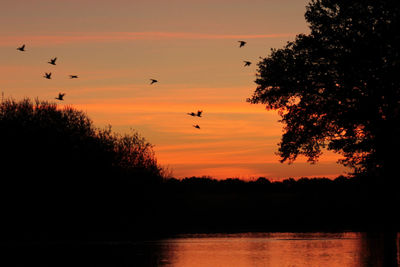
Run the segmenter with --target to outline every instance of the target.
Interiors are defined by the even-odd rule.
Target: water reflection
[[[95,243],[77,246],[61,245],[40,247],[36,246],[22,247],[12,253],[5,253],[19,266],[31,266],[35,263],[47,262],[47,266],[152,266],[195,267],[200,266],[215,267],[241,267],[246,266],[297,267],[314,266],[335,267],[386,267],[398,266],[398,259],[399,235],[385,236],[381,234],[351,233],[258,233],[236,234],[212,234],[186,235],[163,240],[128,243]]]
[[[352,266],[356,267],[365,266],[397,266],[384,261],[385,252],[383,236],[358,233],[342,233],[338,234],[324,233],[262,233],[254,234],[246,234],[188,235],[153,243],[154,246],[160,247],[162,252],[158,262],[158,266],[172,266],[176,267],[187,266],[193,267],[200,266],[283,266],[333,266]],[[396,262],[396,255],[393,256]]]

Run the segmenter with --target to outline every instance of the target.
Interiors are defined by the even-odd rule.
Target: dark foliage
[[[3,167],[10,170],[10,175],[20,176],[24,175],[43,177],[56,175],[66,177],[70,179],[86,177],[87,179],[103,177],[116,172],[121,174],[130,175],[132,179],[151,178],[156,179],[160,177],[161,168],[157,164],[151,145],[136,133],[129,135],[121,136],[112,132],[111,127],[101,130],[94,127],[91,120],[85,114],[70,107],[58,110],[57,105],[36,100],[34,104],[28,98],[19,102],[12,100],[6,100],[0,104],[0,135],[3,142],[1,155]]]
[[[97,130],[85,114],[70,108],[60,110],[53,104],[25,100],[18,102],[7,100],[0,105],[0,135],[3,141],[0,156],[2,170],[0,204],[2,212],[1,229],[2,244],[13,245],[54,242],[73,244],[90,241],[105,241],[109,240],[128,241],[188,232],[286,231],[351,230],[377,229],[382,226],[382,216],[386,207],[380,202],[373,201],[371,197],[378,193],[367,179],[340,177],[334,180],[317,178],[287,179],[281,182],[274,182],[262,177],[248,182],[233,178],[218,180],[207,177],[192,177],[181,180],[163,178],[163,170],[157,164],[150,146],[145,140],[136,134],[124,136],[113,134],[110,129]],[[390,223],[395,229],[400,223],[395,217]]]
[[[72,108],[60,109],[54,104],[26,99],[19,102],[7,100],[0,104],[0,138],[2,142],[0,155],[1,177],[1,201],[4,229],[12,234],[19,232],[79,232],[118,231],[128,218],[135,219],[138,202],[145,188],[161,182],[163,169],[157,164],[151,145],[136,133],[122,136],[111,132],[111,127],[101,130],[94,127],[91,120],[83,113]]]
[[[303,154],[312,162],[316,161],[324,147],[340,153],[344,156],[342,163],[355,168],[357,173],[366,172],[375,176],[389,179],[395,177],[400,145],[400,75],[400,11],[400,2],[395,0],[379,1],[313,0],[308,6],[305,16],[312,33],[298,35],[294,42],[290,42],[282,49],[272,50],[271,54],[260,62],[256,82],[258,86],[252,97],[247,101],[265,104],[267,108],[279,110],[286,128],[278,150],[282,161],[294,161],[299,154]]]
[[[334,180],[325,178],[301,178],[296,180],[291,178],[280,181],[271,181],[265,178],[261,177],[253,181],[246,181],[235,179],[216,180],[208,177],[193,177],[180,180],[174,179],[166,179],[163,183],[161,192],[163,199],[158,208],[157,216],[169,218],[164,224],[170,232],[197,232],[266,231],[334,231],[353,230],[357,231],[380,230],[386,227],[398,229],[399,225],[399,220],[395,218],[388,223],[383,216],[390,208],[381,201],[376,201],[376,196],[381,193],[373,187],[366,177],[357,177],[351,178],[340,176]]]

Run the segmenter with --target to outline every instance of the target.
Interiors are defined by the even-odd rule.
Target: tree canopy
[[[129,134],[122,135],[113,132],[110,127],[103,129],[96,128],[89,117],[84,113],[71,107],[60,108],[55,104],[44,101],[25,99],[18,101],[8,99],[0,102],[0,138],[1,142],[0,159],[1,174],[0,205],[3,215],[2,228],[11,239],[24,238],[25,233],[50,233],[63,236],[79,236],[82,232],[86,233],[100,231],[119,231],[125,227],[128,220],[143,223],[143,211],[146,206],[150,209],[156,200],[149,204],[140,204],[148,198],[145,191],[155,188],[161,184],[163,177],[163,169],[158,165],[151,145],[135,131]]]
[[[391,155],[400,153],[400,119],[399,115],[400,103],[400,21],[400,2],[395,0],[378,1],[372,0],[312,0],[307,7],[305,17],[310,29],[310,34],[298,34],[296,39],[280,49],[272,49],[271,54],[259,62],[256,83],[257,87],[249,102],[265,104],[268,109],[278,110],[285,126],[278,153],[283,161],[292,162],[301,154],[306,156],[310,162],[315,162],[321,154],[324,147],[344,155],[341,163],[354,168],[356,172],[373,172],[379,176],[384,176],[395,169],[396,158]]]
[[[37,100],[33,102],[27,98],[18,102],[14,100],[5,100],[0,105],[0,135],[2,142],[2,149],[0,155],[3,170],[8,169],[9,176],[26,177],[38,175],[42,177],[56,176],[71,179],[79,177],[81,181],[106,177],[111,180],[117,176],[132,179],[159,179],[162,175],[162,168],[158,165],[151,145],[135,131],[131,134],[120,135],[112,132],[111,127],[100,129],[94,127],[90,118],[84,113],[69,107],[62,109],[58,108],[56,104]]]

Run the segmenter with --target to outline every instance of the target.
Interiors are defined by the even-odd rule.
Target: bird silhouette
[[[196,116],[201,117],[201,115],[203,111],[202,110],[198,110]]]
[[[21,51],[25,51],[25,44],[21,45],[23,46],[17,48],[17,50]]]
[[[52,59],[49,59],[51,60],[47,63],[54,65],[56,65],[56,63],[55,63],[57,59],[57,57],[56,57]]]
[[[244,66],[250,66],[252,63],[249,61],[244,61],[245,65],[244,63]]]
[[[238,41],[240,44],[239,48],[243,47],[246,43],[245,41]]]
[[[151,83],[149,84],[152,84],[158,82],[158,81],[154,79],[150,79]]]
[[[69,75],[70,79],[78,78],[78,75]]]
[[[65,95],[65,93],[59,93],[58,97],[54,98],[61,101],[65,100],[63,98]]]
[[[190,113],[186,113],[191,116],[196,116],[196,113],[192,112]]]
[[[197,125],[194,125],[192,126],[198,129],[200,129],[200,126],[196,124]]]
[[[45,77],[47,79],[51,79],[51,72],[49,73],[46,72],[44,76],[42,77]]]

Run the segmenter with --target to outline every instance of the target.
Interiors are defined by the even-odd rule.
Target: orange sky
[[[307,1],[300,0],[137,0],[133,1],[123,0],[110,1],[100,0],[48,0],[26,1],[4,0],[0,10],[0,89],[6,97],[18,99],[27,97],[51,100],[60,92],[66,92],[64,104],[86,111],[97,126],[112,125],[114,130],[123,133],[135,129],[153,144],[159,163],[170,168],[175,177],[207,175],[219,178],[233,177],[248,178],[263,176],[273,179],[306,176],[323,176],[334,177],[348,170],[335,163],[338,156],[331,153],[324,155],[318,164],[310,165],[301,159],[293,165],[280,164],[275,154],[282,130],[277,112],[268,111],[261,105],[250,105],[244,101],[255,89],[256,62],[262,57],[267,56],[271,48],[280,48],[298,33],[307,33],[308,29],[303,16]],[[192,118],[185,113],[200,110],[204,111],[203,118]],[[56,67],[46,63],[53,57],[58,57]],[[53,72],[52,80],[43,79],[44,72]],[[239,48],[237,40],[245,40],[249,43],[244,47]],[[26,44],[26,53],[15,50],[22,44]],[[243,60],[254,62],[250,67],[243,67]],[[150,86],[150,78],[155,78],[160,82]],[[79,79],[68,79],[69,74],[79,75]],[[193,124],[200,124],[201,130],[193,128]]]

